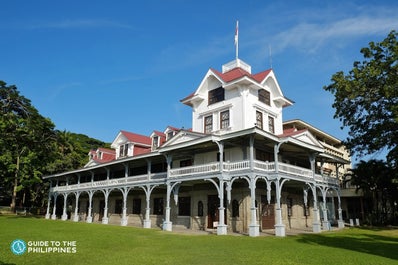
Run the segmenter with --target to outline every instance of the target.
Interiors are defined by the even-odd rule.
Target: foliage
[[[21,95],[15,86],[7,86],[5,82],[0,81],[0,109],[1,113],[0,120],[0,160],[1,164],[0,168],[3,182],[12,186],[12,197],[11,208],[14,209],[16,205],[17,192],[36,183],[40,182],[44,167],[51,157],[51,147],[55,139],[53,123],[47,118],[42,117],[38,112],[31,104],[30,100]]]
[[[4,82],[0,80],[0,177],[1,197],[12,197],[11,205],[13,209],[16,207],[17,199],[21,206],[32,205],[41,206],[45,203],[44,200],[48,187],[41,179],[41,176],[79,168],[87,163],[87,156],[90,149],[106,145],[104,142],[94,139],[82,134],[78,134],[65,131],[54,130],[54,125],[51,120],[40,115],[37,109],[31,104],[30,100],[21,95],[14,85],[9,86]]]
[[[368,47],[360,49],[365,59],[361,62],[357,61],[353,63],[353,69],[346,75],[341,71],[333,75],[331,79],[332,83],[324,88],[327,91],[331,92],[335,97],[333,105],[336,111],[334,117],[340,119],[345,127],[349,127],[349,136],[345,142],[345,145],[354,152],[360,155],[371,154],[386,149],[388,153],[387,159],[394,164],[398,163],[398,47],[397,32],[391,31],[387,37],[382,42],[378,43],[370,42]]]
[[[381,160],[375,160],[365,161],[361,160],[356,166],[355,168],[350,170],[350,173],[347,174],[351,182],[351,185],[357,186],[357,191],[362,190],[365,198],[369,198],[372,203],[370,211],[367,215],[366,219],[370,225],[375,225],[397,224],[398,220],[397,216],[398,212],[397,206],[398,200],[398,182],[395,182],[398,178],[397,172],[385,162]]]
[[[8,227],[2,233],[0,262],[18,264],[85,264],[213,264],[347,264],[367,264],[396,264],[398,257],[398,229],[361,229],[357,228],[314,234],[310,233],[280,238],[264,234],[256,238],[234,235],[219,236],[206,234],[194,235],[165,232],[158,229],[148,229],[97,224],[78,223],[19,217],[0,217],[0,227]],[[37,254],[28,252],[18,257],[10,252],[10,243],[17,238],[26,241],[76,241],[76,254],[45,253]]]

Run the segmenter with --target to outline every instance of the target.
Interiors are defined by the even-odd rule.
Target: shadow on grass
[[[363,233],[353,234],[354,235],[334,234],[303,234],[296,240],[301,243],[316,244],[331,247],[360,252],[372,255],[375,255],[391,259],[398,260],[398,238],[381,235],[377,235],[366,232],[368,231],[363,231]],[[367,229],[374,231],[380,231],[381,229],[373,230],[375,229]]]

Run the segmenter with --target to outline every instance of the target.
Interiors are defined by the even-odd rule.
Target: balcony
[[[169,178],[175,180],[182,180],[199,179],[205,176],[210,177],[221,173],[221,172],[232,175],[244,174],[251,169],[251,165],[250,160],[242,160],[244,161],[230,162],[222,162],[222,172],[220,169],[220,163],[216,162],[200,165],[171,169],[169,173]],[[120,178],[69,185],[53,187],[51,192],[60,192],[86,190],[102,188],[112,188],[121,187],[125,185],[138,184],[142,184],[148,182],[164,182],[167,178],[167,172],[160,173],[154,173]],[[313,174],[312,170],[284,163],[278,162],[278,172],[284,175],[285,178],[289,178],[300,181],[315,181],[319,183],[328,184],[338,186],[339,182],[338,179],[320,175],[321,174]],[[253,162],[253,171],[266,174],[276,173],[276,166],[275,162],[266,162],[255,160]]]

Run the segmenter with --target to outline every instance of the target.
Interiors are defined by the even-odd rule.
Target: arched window
[[[198,203],[198,216],[203,216],[203,203],[204,202],[200,201]]]
[[[239,217],[239,203],[235,198],[232,202],[232,217]]]

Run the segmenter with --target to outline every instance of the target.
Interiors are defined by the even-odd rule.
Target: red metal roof
[[[121,130],[121,132],[130,142],[139,143],[147,145],[151,145],[151,138],[147,136],[142,135],[130,132]]]
[[[230,82],[237,79],[241,78],[245,76],[254,80],[260,83],[261,83],[264,79],[271,71],[271,69],[266,70],[257,74],[253,75],[243,69],[239,67],[237,67],[227,72],[223,73],[220,72],[215,69],[210,69],[225,82]]]
[[[285,137],[292,136],[303,133],[303,132],[308,131],[308,129],[304,129],[298,130],[295,128],[287,128],[289,129],[284,129],[283,134],[277,136],[280,137]]]

